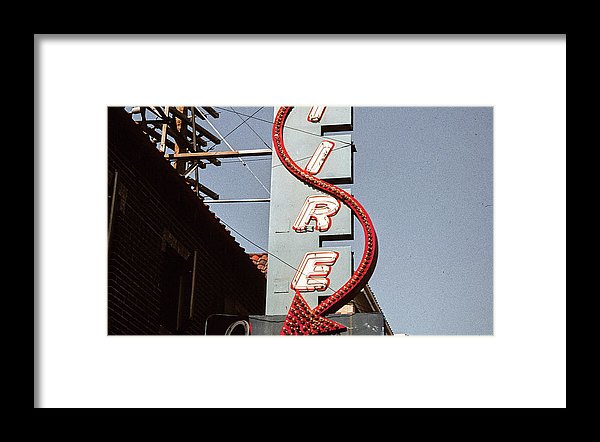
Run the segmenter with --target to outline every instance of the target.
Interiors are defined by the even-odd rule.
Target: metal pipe
[[[207,167],[206,166],[205,164],[200,161],[197,162],[188,167],[184,174],[184,178],[188,178],[198,167],[203,168]]]
[[[170,159],[192,159],[197,158],[201,159],[222,158],[236,158],[250,156],[257,156],[272,155],[272,149],[248,149],[246,150],[233,151],[201,152],[191,152],[165,155]]]

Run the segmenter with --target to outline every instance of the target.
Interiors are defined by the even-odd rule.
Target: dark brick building
[[[265,276],[215,216],[201,201],[140,130],[123,108],[108,108],[108,222],[109,226],[108,249],[108,334],[126,335],[137,334],[204,334],[207,317],[216,314],[239,315],[262,315],[265,309]]]

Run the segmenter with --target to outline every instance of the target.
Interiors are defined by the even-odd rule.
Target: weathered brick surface
[[[206,317],[214,313],[251,314],[264,314],[265,298],[265,278],[252,262],[250,258],[210,211],[195,195],[139,130],[123,108],[108,108],[108,193],[110,206],[115,176],[117,177],[117,186],[108,256],[108,334],[158,334],[161,328],[161,282],[166,264],[166,251],[169,247],[191,270],[194,250],[198,250],[197,257],[193,319],[179,334],[203,334]]]

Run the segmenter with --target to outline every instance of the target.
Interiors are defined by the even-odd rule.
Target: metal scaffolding
[[[219,114],[213,107],[205,106],[137,106],[125,109],[131,114],[133,119],[165,158],[186,181],[199,198],[206,202],[219,200],[219,194],[200,183],[199,169],[205,169],[207,165],[221,166],[220,158],[238,158],[241,162],[259,182],[268,193],[269,191],[247,165],[242,158],[248,156],[272,155],[271,149],[235,150],[219,132],[209,118],[219,118]],[[213,147],[223,141],[230,151],[212,151]],[[230,200],[237,202],[256,202],[252,200]],[[204,124],[208,125],[216,134],[205,128]],[[213,146],[208,147],[209,142],[213,142]]]
[[[178,106],[138,106],[131,108],[130,112],[141,129],[164,155],[165,157],[196,193],[199,198],[203,199],[207,196],[213,199],[219,200],[219,195],[199,182],[199,169],[205,169],[208,163],[219,167],[221,163],[217,156],[211,155],[204,157],[200,154],[209,153],[207,147],[209,141],[217,145],[221,143],[221,139],[203,126],[202,121],[206,122],[209,117],[218,118],[219,114],[213,107]]]

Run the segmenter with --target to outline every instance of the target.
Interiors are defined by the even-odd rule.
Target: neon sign
[[[285,335],[303,335],[336,333],[346,330],[344,326],[328,319],[323,316],[334,312],[350,300],[365,286],[375,267],[377,256],[377,239],[371,219],[362,205],[347,191],[317,176],[323,169],[336,144],[330,140],[322,140],[305,167],[301,167],[290,155],[284,137],[286,122],[292,111],[293,107],[280,107],[276,113],[272,135],[274,150],[282,166],[297,180],[321,193],[307,196],[292,227],[294,234],[309,234],[315,230],[319,232],[328,232],[334,224],[342,206],[347,207],[358,220],[363,228],[365,243],[362,257],[357,267],[345,283],[322,301],[314,309],[310,307],[302,293],[323,292],[330,289],[331,281],[329,277],[340,256],[339,252],[326,250],[309,252],[304,255],[289,286],[295,292],[280,334]],[[312,106],[305,120],[311,123],[322,123],[326,115],[326,106]],[[285,233],[285,229],[276,232]],[[314,220],[314,228],[310,226]],[[297,149],[294,145],[290,149]]]

